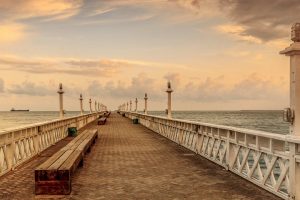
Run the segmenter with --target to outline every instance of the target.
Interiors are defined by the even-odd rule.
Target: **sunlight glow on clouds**
[[[19,0],[0,0],[0,6],[1,14],[10,19],[15,19],[13,20],[22,19],[37,17],[52,17],[58,19],[65,19],[77,14],[79,10],[83,3],[83,1],[81,0],[25,0],[27,1]]]
[[[229,103],[238,107],[252,101],[253,108],[280,109],[288,103],[288,58],[278,56],[278,51],[289,45],[290,25],[300,18],[299,0],[276,0],[272,1],[250,0],[103,0],[0,0],[0,102],[7,102],[0,106],[0,110],[6,110],[11,98],[16,95],[20,101],[33,102],[42,97],[55,98],[58,83],[63,81],[67,97],[75,99],[77,108],[78,93],[85,93],[86,97],[98,97],[110,103],[112,108],[125,101],[137,97],[142,98],[145,92],[149,93],[149,98],[158,104],[150,109],[164,109],[166,80],[171,80],[175,90],[174,95],[176,109],[185,109],[187,102],[192,102],[196,109],[210,109],[217,105],[221,109],[226,109]]]
[[[25,35],[26,35],[25,30],[26,29],[24,25],[19,24],[15,23],[1,23],[0,21],[0,44],[7,43],[11,43],[16,42],[20,40],[24,39]]]
[[[255,43],[259,44],[263,42],[258,38],[252,37],[254,36],[244,34],[245,29],[246,30],[244,27],[237,25],[233,25],[227,24],[225,25],[220,25],[216,27],[217,30],[223,33],[229,34],[230,35],[237,39],[242,41],[246,41]]]

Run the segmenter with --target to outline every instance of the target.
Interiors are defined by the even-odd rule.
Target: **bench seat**
[[[71,193],[71,180],[72,176],[78,167],[83,165],[83,159],[84,155],[90,151],[92,144],[94,144],[98,134],[97,128],[92,130],[86,130],[80,134],[71,141],[64,147],[57,152],[49,158],[43,163],[35,169],[35,195],[67,195]]]
[[[97,124],[100,125],[104,125],[106,123],[107,119],[107,118],[103,116],[104,117],[99,118]]]

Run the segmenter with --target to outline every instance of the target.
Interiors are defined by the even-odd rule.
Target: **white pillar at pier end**
[[[145,93],[145,98],[144,96],[145,103],[144,114],[147,115],[147,99],[148,101],[147,93]]]
[[[172,117],[172,112],[171,103],[172,105],[171,98],[171,94],[173,91],[171,87],[171,85],[170,80],[167,85],[167,87],[168,87],[166,91],[168,94],[168,105],[167,103],[168,107],[167,112],[167,116],[170,120]]]
[[[284,50],[279,53],[290,57],[290,108],[293,113],[294,117],[290,127],[290,134],[292,135],[296,135],[300,136],[300,23],[297,23],[293,25],[292,30],[292,39],[293,43],[288,47]]]
[[[81,93],[80,95],[80,99],[79,97],[80,103],[80,110],[82,116],[83,114],[83,98]]]
[[[135,102],[135,112],[137,112],[138,104],[138,99],[136,97]]]
[[[59,115],[61,119],[64,118],[64,114],[63,103],[63,96],[64,92],[63,90],[62,83],[59,84],[59,89],[57,93],[59,94],[59,106],[60,112],[59,110]]]
[[[129,110],[128,108],[129,104],[127,101],[126,111],[130,111]]]
[[[290,108],[286,110],[285,117],[286,121],[290,122],[290,135],[300,137],[300,23],[295,23],[292,27],[291,41],[292,39],[293,43],[288,47],[279,53],[290,57]],[[300,154],[299,144],[289,143],[289,176],[290,180],[289,181],[290,189],[289,193],[290,199],[300,200],[300,165],[295,157]]]
[[[97,101],[95,101],[95,107],[94,105],[95,109],[95,112],[99,111],[97,109]]]

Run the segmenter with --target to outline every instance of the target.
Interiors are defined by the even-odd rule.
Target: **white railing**
[[[297,194],[300,189],[299,177],[300,173],[300,138],[291,136],[244,129],[189,121],[184,120],[170,119],[161,117],[128,112],[124,114],[130,119],[137,118],[142,125],[155,132],[200,155],[234,173],[284,199],[296,199],[300,199]]]
[[[0,131],[0,176],[12,170],[19,165],[27,161],[31,158],[57,142],[64,138],[68,135],[67,130],[70,127],[77,127],[78,130],[94,120],[103,113],[93,113],[79,116],[39,123],[23,126],[18,128],[8,129]]]

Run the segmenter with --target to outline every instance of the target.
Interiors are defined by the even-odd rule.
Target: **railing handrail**
[[[220,125],[209,123],[195,121],[182,119],[173,119],[175,118],[170,119],[166,117],[153,115],[146,115],[141,113],[131,112],[123,112],[125,113],[129,113],[134,115],[137,114],[143,116],[153,117],[156,118],[171,121],[182,122],[197,125],[204,126],[208,126],[214,128],[222,129],[232,131],[249,134],[250,135],[252,135],[264,137],[275,139],[288,142],[292,142],[295,143],[300,144],[300,137],[298,136],[294,136],[286,134],[281,134],[268,132],[264,131],[247,129],[248,128],[231,127],[233,126]]]
[[[7,128],[0,130],[0,135],[16,131],[19,131],[24,129],[33,128],[39,126],[41,126],[57,122],[61,121],[65,121],[75,119],[82,117],[88,116],[91,115],[98,113],[103,113],[101,112],[92,112],[94,113],[89,113],[81,115],[79,115],[68,117],[62,119],[56,118],[58,119],[49,120],[41,122],[33,123],[25,125],[23,125],[15,127]]]

